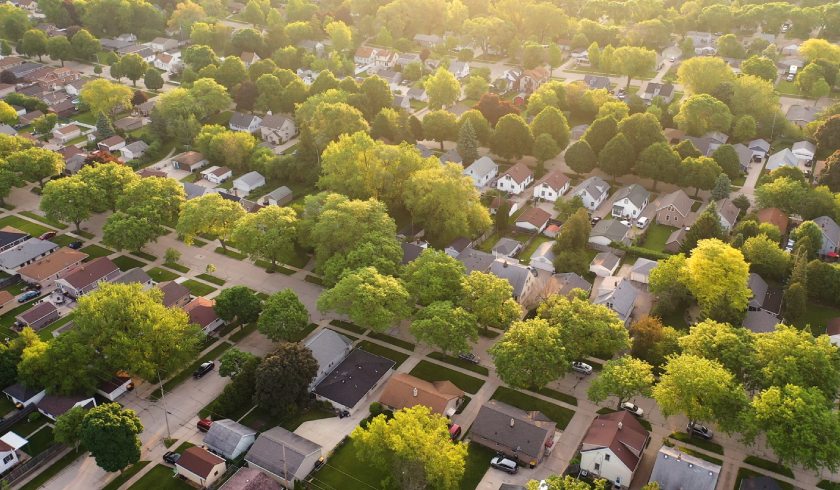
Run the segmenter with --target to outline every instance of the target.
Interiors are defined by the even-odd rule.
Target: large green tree
[[[584,298],[576,296],[568,297],[561,295],[553,295],[540,305],[537,311],[538,317],[546,320],[559,332],[566,352],[574,360],[595,356],[608,359],[618,352],[629,347],[629,336],[623,323],[613,311],[603,305],[592,304]]]
[[[309,312],[292,289],[284,289],[273,294],[266,299],[258,320],[258,327],[260,331],[273,341],[295,341],[309,324]]]
[[[141,251],[144,246],[150,242],[156,240],[160,233],[160,227],[146,218],[141,216],[135,216],[119,211],[109,216],[103,228],[103,243],[118,250],[126,250],[134,252]]]
[[[216,193],[212,193],[184,202],[176,227],[177,232],[183,236],[186,243],[191,243],[195,236],[205,234],[215,236],[224,250],[227,250],[226,243],[233,232],[238,222],[246,213],[243,207],[237,202],[226,200]]]
[[[585,174],[591,172],[595,167],[597,163],[597,156],[589,144],[586,140],[581,139],[571,144],[565,154],[565,161],[571,170],[578,174]]]
[[[627,82],[625,88],[629,88],[632,79],[640,77],[652,72],[655,68],[657,55],[655,51],[637,46],[621,46],[615,50],[614,57],[619,73],[627,76]]]
[[[720,84],[733,81],[735,77],[733,71],[722,58],[714,57],[694,57],[681,62],[677,72],[679,81],[693,94],[708,94],[713,92]]]
[[[372,267],[365,267],[344,275],[333,288],[326,291],[320,296],[317,303],[319,310],[324,311],[333,311],[348,315],[353,322],[361,326],[378,331],[384,331],[398,321],[408,317],[411,311],[409,304],[409,294],[400,280],[393,277],[382,275]]]
[[[424,83],[424,87],[429,98],[429,107],[434,110],[454,104],[461,95],[461,89],[460,84],[453,74],[441,66],[434,74],[427,78]]]
[[[605,172],[612,176],[614,182],[617,177],[629,173],[635,162],[635,151],[633,146],[624,134],[618,132],[604,147],[599,153],[598,157],[599,161],[599,167]]]
[[[537,115],[531,122],[531,130],[535,139],[542,134],[547,134],[552,137],[560,152],[568,146],[570,137],[570,131],[566,118],[560,110],[554,107],[547,107],[541,111]]]
[[[318,372],[318,363],[313,356],[311,350],[300,343],[282,342],[275,351],[267,355],[258,366],[256,371],[254,399],[259,406],[273,415],[296,413],[310,403],[309,387]]]
[[[678,114],[674,117],[674,121],[680,129],[693,136],[701,136],[711,131],[728,132],[732,122],[732,115],[726,104],[708,94],[697,94],[691,96],[681,104]]]
[[[99,192],[77,177],[66,178],[48,182],[43,191],[40,204],[40,208],[48,218],[60,221],[67,221],[74,224],[77,232],[81,231],[80,223],[90,217],[95,206]]]
[[[255,259],[262,259],[270,262],[272,268],[276,267],[277,261],[291,258],[294,251],[298,220],[295,211],[290,208],[277,206],[267,206],[254,213],[246,214],[237,222],[231,236],[238,249]]]
[[[507,328],[511,322],[520,317],[522,313],[522,309],[512,296],[512,286],[508,281],[492,274],[479,271],[472,271],[469,275],[462,277],[460,306],[475,315],[479,325],[483,326],[486,333],[488,327],[498,328],[503,330]]]
[[[6,157],[6,162],[10,168],[18,172],[26,179],[30,181],[37,181],[42,188],[44,185],[44,180],[60,174],[65,169],[65,163],[61,155],[55,152],[41,148],[30,148],[21,149],[12,153]]]
[[[108,210],[117,211],[117,202],[129,186],[140,179],[131,167],[118,163],[99,163],[101,164],[83,166],[76,176],[98,191],[95,195],[98,199],[95,203],[95,211],[100,212]]]
[[[262,310],[262,304],[260,299],[249,287],[238,285],[223,289],[215,299],[214,308],[219,317],[226,321],[230,322],[236,319],[243,325],[253,322],[257,320]]]
[[[652,179],[654,183],[653,189],[656,189],[656,185],[659,181],[672,182],[677,179],[679,172],[679,168],[681,161],[680,157],[668,143],[662,142],[651,144],[651,145],[641,151],[635,165],[635,172],[640,176]]]
[[[630,356],[623,356],[616,359],[610,360],[605,363],[600,373],[590,385],[587,393],[589,399],[595,403],[600,403],[610,397],[615,397],[617,401],[617,408],[621,408],[622,404],[635,396],[649,396],[654,379],[651,365],[644,361]]]
[[[682,336],[679,340],[679,344],[684,353],[701,357],[718,362],[744,384],[749,387],[754,386],[757,366],[754,360],[755,335],[748,329],[710,320],[706,320],[691,326],[689,334]]]
[[[124,85],[101,78],[97,78],[85,84],[80,93],[80,99],[91,111],[94,114],[102,113],[113,116],[120,110],[126,110],[131,108],[133,93],[132,89]]]
[[[401,275],[406,287],[413,299],[421,304],[426,305],[436,301],[457,301],[461,293],[461,285],[465,272],[465,268],[463,264],[442,251],[427,248],[417,258],[406,265]]]
[[[490,148],[492,152],[506,159],[518,159],[527,154],[531,153],[533,142],[533,136],[530,129],[521,116],[514,114],[508,114],[501,117],[497,123],[490,142]]]
[[[106,403],[90,409],[85,415],[81,425],[80,436],[82,444],[95,458],[97,465],[108,472],[122,471],[126,467],[139,461],[141,454],[141,442],[138,436],[144,429],[140,419],[133,410],[122,408],[118,403]]]
[[[453,353],[466,352],[470,350],[470,344],[478,339],[478,327],[476,316],[459,306],[455,306],[449,301],[436,301],[419,311],[412,322],[410,329],[411,333],[419,340],[439,348],[445,353]]]
[[[499,341],[487,351],[493,359],[497,373],[501,380],[515,387],[526,388],[540,388],[568,372],[572,359],[566,351],[561,333],[545,319],[535,318],[527,320],[514,322],[503,335]]]
[[[741,318],[747,306],[752,293],[748,286],[749,267],[740,251],[716,239],[700,240],[689,258],[685,260],[686,285],[698,302],[703,317],[724,321],[736,322]]]

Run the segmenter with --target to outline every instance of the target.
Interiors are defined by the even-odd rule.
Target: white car
[[[650,218],[646,217],[641,217],[636,220],[636,225],[639,229],[643,229],[647,227],[647,226],[650,222]]]
[[[644,410],[638,406],[631,402],[624,402],[621,406],[622,409],[629,412],[634,415],[641,418],[644,414]]]
[[[583,362],[577,361],[571,363],[572,370],[582,374],[587,375],[592,374],[593,370],[592,366]]]
[[[504,457],[500,455],[495,457],[491,459],[491,466],[495,468],[510,474],[515,474],[518,470],[518,466],[516,462],[510,459]]]
[[[630,221],[626,219],[622,220],[620,220],[620,223],[628,227],[632,226],[631,225]]]

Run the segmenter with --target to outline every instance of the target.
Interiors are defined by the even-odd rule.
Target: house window
[[[594,466],[594,471],[598,472],[599,470],[600,472],[600,463],[595,463]]]
[[[610,461],[610,455],[608,454],[606,454],[604,458],[605,460],[606,461]]]
[[[14,459],[14,455],[15,454],[11,453],[9,454],[3,458],[3,463],[6,464],[13,460]]]

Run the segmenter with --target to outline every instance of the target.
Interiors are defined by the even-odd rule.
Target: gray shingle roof
[[[31,238],[23,243],[1,253],[0,254],[0,267],[8,269],[16,269],[27,262],[40,256],[45,253],[53,251],[59,248],[57,244],[47,240],[41,240],[37,238]]]
[[[311,350],[314,358],[318,362],[319,368],[315,381],[319,381],[345,358],[353,342],[343,335],[330,329],[323,329],[305,342],[305,346]]]
[[[249,127],[254,120],[259,118],[258,116],[251,114],[247,114],[239,112],[234,112],[229,122],[229,126],[241,127],[245,128]]]
[[[663,196],[658,200],[657,211],[661,210],[673,205],[676,210],[683,216],[687,216],[691,209],[693,200],[681,189],[679,189]]]
[[[795,167],[798,166],[799,159],[792,153],[790,149],[787,148],[775,153],[768,158],[765,168],[772,171],[783,166],[791,166]]]
[[[235,180],[234,183],[240,182],[245,184],[251,187],[264,184],[265,179],[259,172],[255,171],[251,171],[243,175]]]
[[[506,237],[502,237],[493,247],[492,251],[497,254],[508,256],[512,256],[520,249],[522,245],[519,241]]]
[[[495,257],[491,254],[475,249],[471,247],[467,247],[461,251],[457,258],[457,260],[463,263],[467,273],[474,271],[486,272],[490,268],[491,264],[495,261]]]
[[[644,187],[638,184],[632,184],[618,190],[614,198],[615,202],[626,198],[635,206],[639,209],[642,209],[645,201],[649,198],[650,194]]]
[[[513,288],[513,294],[515,298],[519,298],[522,294],[525,286],[530,277],[533,273],[530,269],[514,261],[498,258],[491,264],[489,272],[499,277],[507,280]]]
[[[683,453],[677,449],[666,446],[662,446],[657,454],[650,481],[657,481],[662,489],[699,490],[715,490],[721,467],[717,465],[691,455]]]
[[[547,435],[555,430],[556,424],[540,412],[528,412],[495,400],[490,400],[482,406],[470,430],[471,434],[479,435],[484,438],[498,443],[508,448],[519,448],[521,452],[531,456],[539,456],[544,449],[543,445]]]
[[[257,434],[255,430],[229,419],[215,420],[204,438],[204,442],[209,448],[227,458],[232,458],[242,438]]]
[[[600,196],[609,191],[610,187],[603,179],[597,176],[587,178],[583,181],[574,189],[573,194],[578,195],[584,191],[597,200]]]
[[[349,408],[354,407],[395,365],[394,361],[368,352],[361,349],[354,349],[348,356],[325,377],[315,388],[315,393],[322,397]]]
[[[831,218],[827,216],[821,216],[813,220],[814,223],[818,225],[823,230],[824,240],[827,239],[832,242],[836,247],[840,242],[840,226]]]
[[[615,278],[606,278],[593,303],[604,305],[617,313],[622,320],[626,322],[629,318],[633,309],[635,300],[638,295],[638,290],[631,284],[629,280],[622,278],[615,280]]]
[[[137,283],[144,284],[149,282],[153,279],[142,269],[138,267],[129,270],[124,273],[118,277],[112,282],[116,283],[127,284],[133,283]]]
[[[620,242],[625,239],[630,228],[619,221],[620,220],[612,219],[599,221],[591,230],[590,237],[604,236],[614,242]]]

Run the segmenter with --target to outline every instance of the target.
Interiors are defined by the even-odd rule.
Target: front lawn
[[[20,214],[36,221],[38,221],[51,227],[63,230],[69,227],[68,225],[48,218],[30,211],[21,211]]]
[[[45,427],[32,434],[27,437],[28,443],[25,450],[30,456],[35,456],[43,452],[55,443],[53,435],[53,429],[50,427]]]
[[[169,281],[172,281],[180,277],[179,275],[172,272],[156,267],[151,269],[147,272],[152,279],[157,283]]]
[[[502,386],[500,386],[492,396],[491,398],[516,407],[526,411],[532,411],[536,410],[541,412],[556,423],[558,429],[564,430],[574,415],[574,411],[560,406],[534,397],[516,390]]]
[[[183,282],[182,285],[188,288],[190,292],[193,296],[205,296],[213,292],[217,289],[213,287],[195,280],[190,279]]]
[[[745,463],[791,478],[795,478],[795,476],[791,469],[784,465],[755,456],[749,456],[745,459]]]
[[[813,335],[818,336],[824,334],[826,330],[826,323],[833,318],[840,316],[840,309],[828,306],[820,305],[809,301],[802,317],[792,322],[797,328],[804,328],[810,325],[810,330]]]
[[[430,382],[448,380],[467,393],[475,394],[483,385],[485,381],[424,360],[421,360],[409,374]]]
[[[265,431],[277,426],[280,426],[290,431],[294,431],[304,422],[328,418],[335,417],[335,411],[314,403],[314,405],[305,411],[299,411],[295,413],[283,412],[280,415],[274,416],[267,411],[258,406],[242,419],[241,423],[257,431]]]
[[[693,445],[711,452],[722,455],[724,454],[723,447],[716,443],[697,437],[693,437],[685,432],[673,432],[669,437],[676,440]]]
[[[147,265],[143,262],[133,258],[126,255],[122,255],[112,259],[112,260],[119,269],[124,272],[134,268],[141,268]]]
[[[19,488],[22,490],[35,490],[40,488],[58,473],[73,463],[77,459],[87,453],[85,452],[76,452],[71,450],[71,451],[61,458],[57,460],[25,485]]]
[[[166,262],[162,264],[162,265],[167,268],[183,273],[188,273],[190,269],[187,267],[180,264],[170,262]]]
[[[156,400],[160,398],[161,394],[161,389],[167,392],[171,391],[180,384],[190,377],[192,374],[202,363],[218,359],[222,354],[230,348],[232,344],[228,342],[223,342],[203,356],[194,361],[192,364],[186,367],[164,383],[161,388],[156,389],[150,396],[151,400]]]
[[[73,319],[74,314],[72,312],[52,323],[38,331],[38,335],[42,340],[47,341],[53,339],[52,333],[68,323]]]
[[[60,246],[66,246],[74,242],[79,241],[79,239],[70,235],[64,234],[52,238],[49,240]]]
[[[538,247],[542,244],[553,239],[540,235],[530,241],[527,247],[522,250],[519,255],[522,259],[522,263],[529,263],[531,257]]]
[[[410,357],[408,354],[404,354],[366,340],[357,345],[358,347],[370,353],[393,360],[395,363],[394,369],[398,368],[406,360]]]
[[[114,253],[114,251],[108,249],[101,246],[95,244],[91,244],[79,250],[82,252],[88,254],[88,256],[85,260],[86,263],[97,258],[101,257],[105,257]]]
[[[432,352],[426,356],[433,359],[434,359],[468,370],[487,376],[490,372],[486,367],[455,357],[438,352]]]
[[[226,282],[225,280],[217,277],[210,274],[204,273],[205,274],[200,274],[196,276],[198,278],[210,283],[215,284],[219,286],[223,286]]]
[[[644,240],[640,247],[658,252],[663,252],[669,236],[677,229],[675,228],[655,223],[651,223]]]
[[[467,449],[467,455],[465,465],[465,470],[460,487],[463,490],[473,490],[477,488],[484,475],[489,467],[490,460],[497,454],[488,448],[475,443],[469,443]]]
[[[175,471],[173,467],[166,466],[161,463],[154,467],[135,483],[129,487],[129,490],[191,490],[193,487],[183,480],[175,476]]]
[[[256,322],[241,327],[234,333],[230,335],[229,340],[235,343],[238,342],[257,330],[258,326]]]
[[[375,332],[372,332],[367,335],[370,337],[402,348],[413,352],[415,348],[415,344],[393,336],[387,334]]]
[[[130,466],[121,473],[113,480],[103,487],[103,490],[118,490],[121,486],[151,462],[149,461],[140,461]]]
[[[315,487],[331,489],[352,488],[372,488],[386,490],[397,490],[396,485],[384,486],[383,481],[390,476],[389,473],[359,459],[352,440],[348,438],[343,444],[339,445],[331,455],[327,457],[327,463],[311,475]]]
[[[55,231],[52,229],[47,227],[19,217],[14,215],[10,215],[0,219],[0,228],[10,226],[33,236],[33,237],[37,237],[49,231]]]

